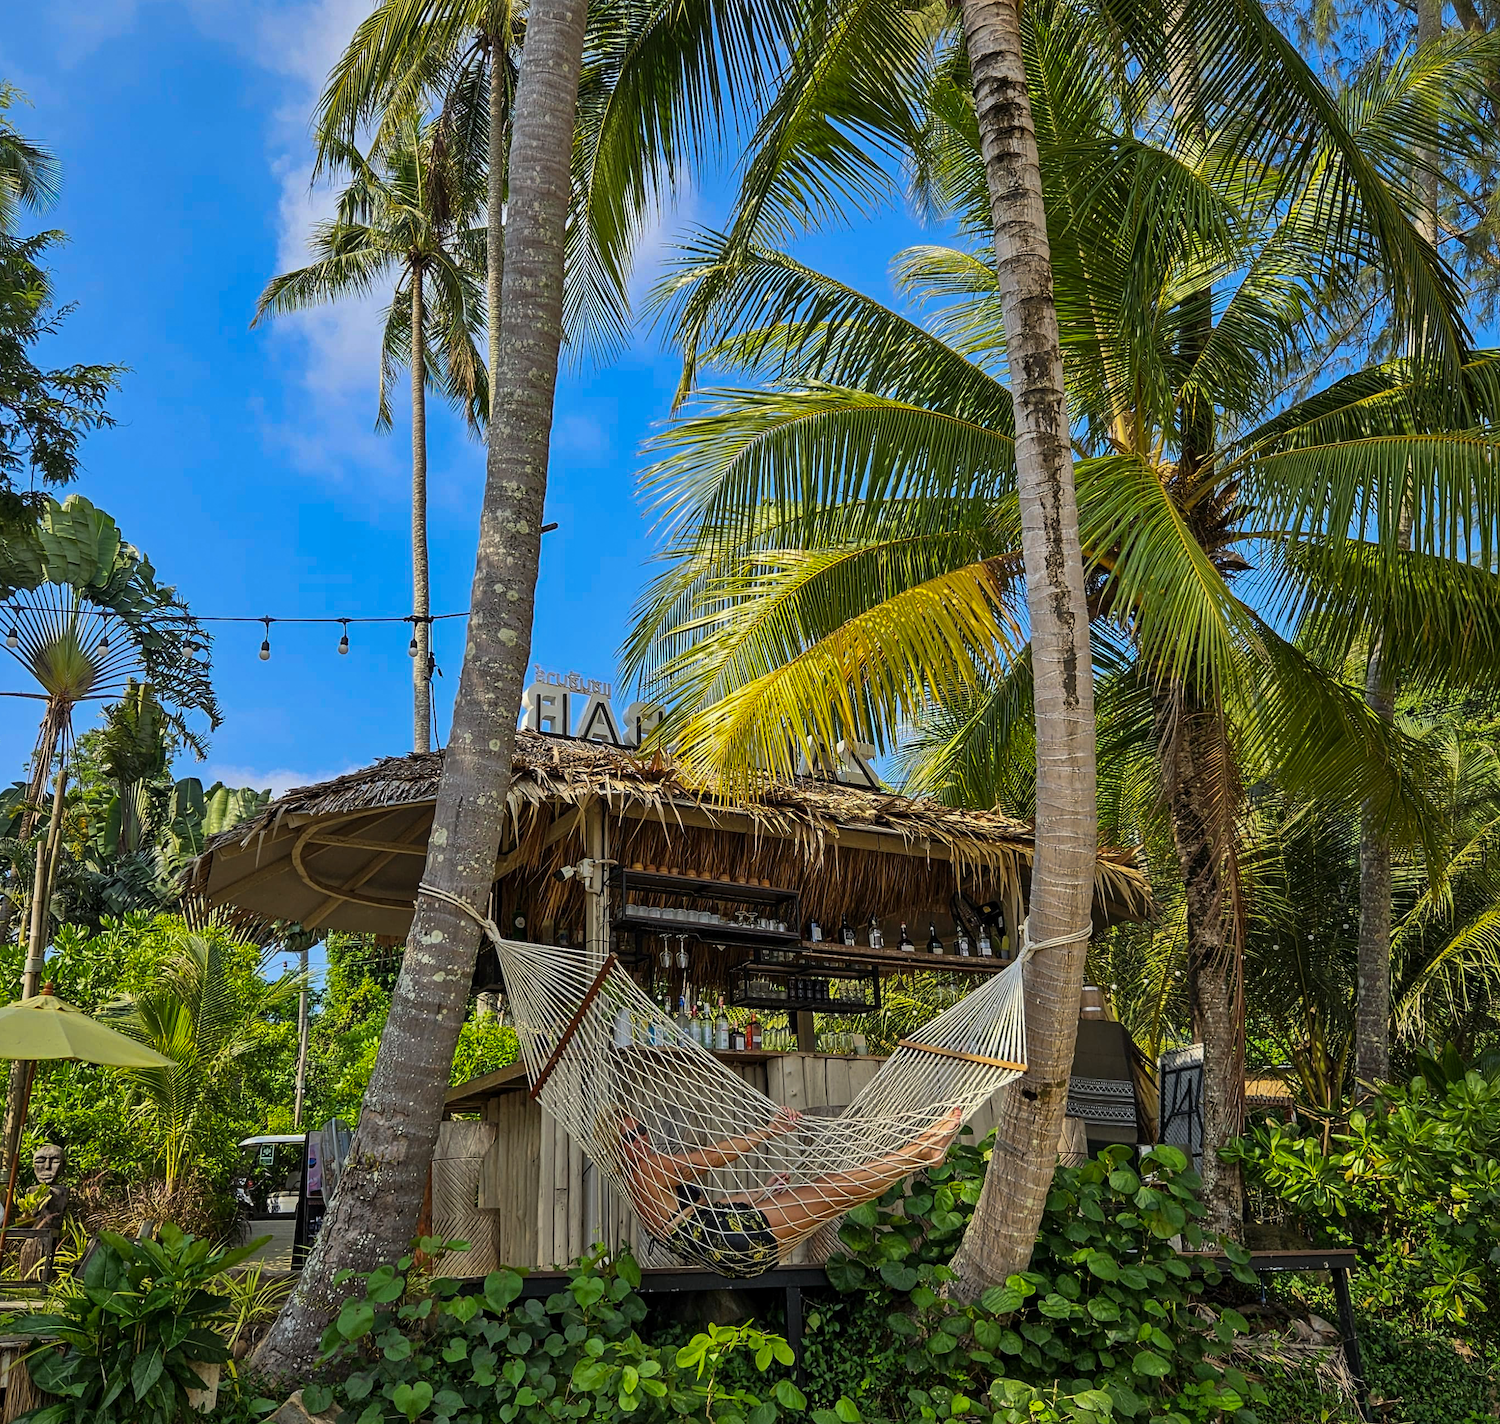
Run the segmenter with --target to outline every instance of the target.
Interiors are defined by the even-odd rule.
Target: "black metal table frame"
[[[1368,1388],[1364,1373],[1349,1283],[1349,1272],[1358,1265],[1357,1253],[1352,1250],[1308,1250],[1251,1253],[1249,1265],[1258,1275],[1328,1271],[1331,1276],[1338,1314],[1342,1350],[1355,1385],[1357,1403],[1363,1417],[1369,1418]],[[1221,1256],[1210,1256],[1215,1262],[1227,1265],[1227,1259]]]

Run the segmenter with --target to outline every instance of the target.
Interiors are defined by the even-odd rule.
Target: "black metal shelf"
[[[740,968],[774,974],[802,977],[832,979],[836,978],[869,979],[872,966],[856,964],[819,963],[800,957],[796,962],[784,963],[757,958],[744,964]]]
[[[637,912],[625,911],[612,918],[612,927],[621,930],[639,930],[671,938],[681,934],[711,944],[759,947],[770,945],[796,946],[799,937],[795,930],[781,931],[764,929],[727,922],[720,923],[670,920]]]
[[[668,937],[686,935],[706,944],[755,948],[795,946],[800,938],[800,896],[793,890],[616,866],[610,875],[610,886],[617,899],[611,923],[614,929],[647,933]],[[720,918],[706,921],[667,918],[652,911],[653,906],[628,903],[632,896],[757,907],[772,912],[758,917],[771,918],[786,926],[785,930]]]
[[[878,1010],[882,1002],[879,970],[831,969],[817,966],[751,965],[737,966],[730,971],[728,1002],[741,1008],[856,1015]],[[835,983],[847,986],[859,984],[863,991],[859,998],[833,996],[826,991]],[[766,993],[767,972],[785,975],[785,994]]]
[[[799,949],[803,957],[825,956],[880,968],[889,972],[938,972],[989,975],[1001,972],[1012,962],[1011,958],[962,956],[950,951],[938,956],[920,948],[913,951],[902,951],[890,948],[872,949],[867,946],[846,946],[840,943],[801,941]]]
[[[715,879],[677,875],[656,871],[640,871],[618,866],[610,874],[610,887],[623,892],[631,891],[721,900],[749,904],[774,904],[798,900],[798,891]]]

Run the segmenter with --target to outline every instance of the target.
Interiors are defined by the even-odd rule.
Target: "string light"
[[[263,661],[269,661],[271,654],[269,635],[269,630],[272,619],[265,616],[262,620],[265,630],[265,635],[259,651],[259,658]]]
[[[6,640],[6,645],[9,650],[14,651],[19,647],[19,636],[18,631],[14,625],[9,630]]]
[[[341,620],[343,625],[343,632],[338,645],[338,653],[341,655],[347,655],[350,647],[348,633],[348,620]]]

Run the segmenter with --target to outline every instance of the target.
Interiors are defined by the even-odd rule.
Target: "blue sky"
[[[409,606],[409,435],[400,409],[393,436],[372,433],[376,360],[374,308],[352,307],[250,330],[255,300],[268,277],[300,260],[305,233],[327,202],[309,191],[307,120],[321,81],[370,0],[61,0],[12,8],[0,39],[0,75],[27,92],[33,107],[14,113],[21,130],[54,148],[65,165],[62,200],[38,222],[70,235],[56,262],[57,293],[78,309],[44,353],[49,361],[116,361],[132,368],[112,406],[120,427],[89,439],[79,490],[107,510],[200,614],[324,616],[403,614]],[[567,371],[559,392],[547,515],[562,526],[546,538],[532,657],[548,666],[608,678],[651,552],[648,526],[634,494],[641,442],[667,415],[678,367],[646,334],[618,361]],[[343,771],[410,748],[409,629],[352,628],[350,657],[336,656],[337,628],[272,628],[272,660],[258,661],[259,625],[216,628],[215,677],[226,718],[198,775],[277,789]],[[483,471],[483,451],[444,413],[433,420],[430,479],[435,612],[467,604]],[[808,243],[804,256],[884,296],[888,258],[919,231],[904,216],[892,215]],[[31,704],[0,698],[0,782],[19,774],[35,735]],[[647,253],[645,278],[681,222],[712,220],[722,183],[688,195]],[[462,650],[461,623],[449,622],[436,632],[443,734]]]

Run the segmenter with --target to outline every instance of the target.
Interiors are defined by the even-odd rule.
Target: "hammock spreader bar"
[[[1021,1062],[979,1055],[907,1039],[898,1040],[897,1047],[930,1053],[950,1058],[1014,1071],[1023,1074],[1028,1071],[1028,1065]]]
[[[612,953],[606,957],[605,961],[561,1035],[556,1046],[537,1076],[529,1091],[530,1098],[534,1100],[538,1097],[592,1003],[599,993],[612,969],[618,962],[617,957]]]

